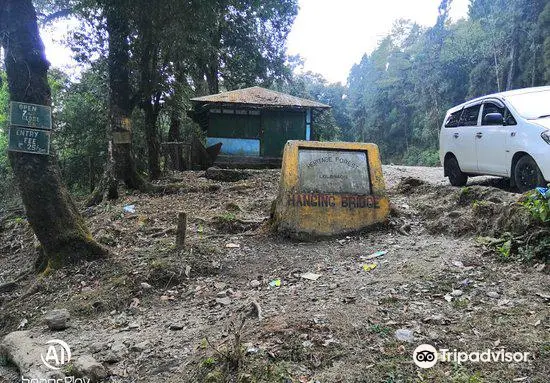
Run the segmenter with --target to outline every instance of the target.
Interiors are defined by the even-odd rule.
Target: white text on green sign
[[[16,126],[11,126],[9,132],[9,136],[8,151],[21,152],[48,155],[50,150],[50,132],[41,130],[30,129]]]
[[[52,129],[51,107],[42,105],[18,102],[10,102],[10,125],[14,125],[50,130]]]

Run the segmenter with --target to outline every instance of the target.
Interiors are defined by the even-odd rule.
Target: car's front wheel
[[[528,191],[540,186],[545,186],[544,178],[536,162],[530,155],[525,155],[519,159],[514,169],[514,174],[513,174],[515,183],[518,189],[522,193]]]
[[[465,186],[469,177],[461,171],[459,164],[456,158],[454,156],[449,158],[445,161],[446,173],[452,186]]]

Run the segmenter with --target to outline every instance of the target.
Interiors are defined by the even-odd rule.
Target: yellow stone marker
[[[284,150],[279,192],[274,209],[274,220],[277,230],[296,238],[304,238],[319,236],[330,236],[357,231],[373,225],[387,221],[390,209],[384,183],[378,146],[374,144],[361,143],[296,141],[288,141]]]

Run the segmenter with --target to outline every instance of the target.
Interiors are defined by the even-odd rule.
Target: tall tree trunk
[[[105,13],[109,38],[109,47],[108,62],[110,93],[110,132],[113,145],[113,154],[115,162],[116,178],[123,181],[127,187],[132,189],[147,190],[147,183],[137,172],[132,150],[132,135],[131,116],[134,105],[131,95],[131,89],[129,77],[129,47],[128,43],[129,29],[127,19],[122,15],[118,14],[116,7],[106,6]],[[116,133],[122,133],[122,139],[118,140],[114,137]]]
[[[205,68],[205,74],[207,81],[208,87],[210,94],[218,94],[219,92],[219,76],[218,72],[217,63],[212,62],[212,63]]]
[[[497,88],[497,92],[501,92],[500,77],[497,55],[496,51],[494,51],[494,65],[496,82]]]
[[[106,197],[110,199],[118,199],[118,180],[123,181],[128,188],[147,192],[151,190],[151,185],[142,178],[137,171],[132,149],[132,136],[131,115],[135,104],[132,100],[129,76],[129,47],[128,43],[129,29],[127,20],[113,5],[106,5],[104,11],[106,18],[109,44],[108,63],[110,97],[109,104],[109,125],[107,132],[109,142],[108,159],[104,174],[98,186],[87,203],[89,206],[98,204]]]
[[[157,125],[157,121],[160,110],[160,103],[161,93],[157,90],[159,86],[158,81],[158,62],[160,53],[158,41],[154,41],[153,21],[154,15],[150,12],[143,14],[139,24],[139,38],[141,46],[140,61],[140,85],[141,107],[144,112],[145,122],[145,135],[147,146],[149,178],[153,180],[160,178],[161,174],[160,161],[160,145],[158,137]]]
[[[510,61],[509,68],[506,85],[506,90],[511,90],[513,87],[513,81],[514,81],[517,56],[516,53],[516,45],[515,41],[514,41],[511,48],[509,60]]]
[[[28,220],[42,247],[43,255],[39,269],[58,268],[68,263],[84,260],[95,260],[107,255],[107,251],[93,240],[91,234],[62,181],[59,167],[55,155],[43,155],[9,152],[9,159],[18,183],[22,199],[26,209]],[[31,0],[0,0],[0,34],[5,52],[5,60],[10,96],[10,100],[51,106],[51,92],[47,79],[49,64],[45,57],[44,46],[40,37],[36,19],[36,13]]]
[[[155,97],[152,105],[150,101],[143,105],[145,116],[145,126],[148,155],[149,178],[153,180],[160,178],[161,174],[160,159],[160,145],[157,133],[157,122],[160,106],[159,104],[160,100],[160,92]]]

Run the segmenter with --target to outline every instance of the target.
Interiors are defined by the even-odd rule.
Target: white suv
[[[440,159],[444,167],[444,172],[453,186],[464,186],[467,182],[468,176],[481,175],[489,175],[509,177],[512,185],[517,187],[522,192],[544,185],[550,180],[550,86],[546,86],[508,91],[478,98],[455,107],[448,111],[440,133]]]

